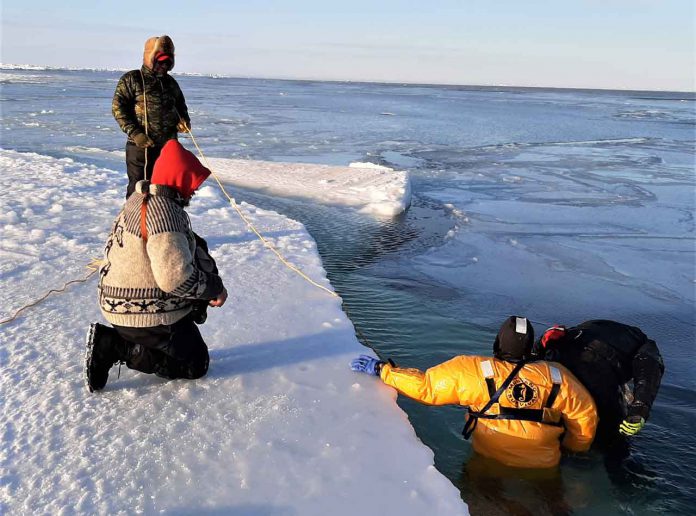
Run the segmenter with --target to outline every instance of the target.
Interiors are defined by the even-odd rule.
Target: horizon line
[[[696,95],[696,84],[693,90],[653,89],[645,89],[574,86],[558,86],[495,84],[467,84],[443,82],[435,83],[357,79],[327,79],[287,77],[251,76],[231,75],[222,73],[180,72],[172,72],[172,75],[197,76],[215,78],[270,80],[294,82],[317,82],[340,83],[371,84],[431,87],[440,87],[444,86],[478,88],[501,88],[563,90],[647,93],[675,93]],[[0,63],[0,70],[23,70],[46,71],[51,70],[74,71],[109,72],[125,72],[134,68],[117,68],[79,67],[44,65],[4,63]]]

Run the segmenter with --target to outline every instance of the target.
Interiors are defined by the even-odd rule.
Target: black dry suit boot
[[[126,359],[123,353],[119,352],[119,345],[121,340],[114,329],[94,322],[90,327],[87,337],[86,343],[85,366],[85,379],[87,387],[91,393],[103,389],[107,383],[109,370],[114,364]]]

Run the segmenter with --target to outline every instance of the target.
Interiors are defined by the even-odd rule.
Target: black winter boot
[[[114,329],[94,322],[90,327],[87,337],[86,343],[85,366],[84,370],[86,385],[90,392],[98,391],[103,389],[107,383],[109,370],[113,365],[123,358],[119,352],[120,339]]]

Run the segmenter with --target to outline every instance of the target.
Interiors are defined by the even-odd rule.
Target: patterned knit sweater
[[[197,247],[188,216],[184,210],[181,197],[175,189],[159,185],[150,185],[144,180],[137,184],[135,193],[130,196],[115,222],[105,248],[105,264],[100,268],[99,297],[100,307],[106,319],[112,324],[129,327],[147,327],[172,324],[189,314],[194,300],[208,300],[216,298],[223,290],[222,280],[217,274],[204,270],[196,258],[196,253],[203,254],[203,249]],[[149,188],[149,197],[146,215],[147,241],[141,235],[141,204]]]

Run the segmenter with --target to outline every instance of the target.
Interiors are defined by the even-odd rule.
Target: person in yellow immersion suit
[[[468,439],[471,435],[474,452],[509,466],[523,468],[550,468],[558,465],[561,454],[561,446],[572,452],[585,452],[591,447],[598,421],[596,406],[588,391],[566,368],[557,363],[531,360],[531,351],[534,340],[534,329],[526,318],[511,316],[502,325],[494,344],[494,357],[470,356],[459,356],[425,371],[396,367],[392,361],[385,362],[366,355],[357,358],[350,363],[353,370],[379,376],[384,383],[397,389],[400,393],[423,403],[433,405],[457,404],[469,407],[463,434]]]

